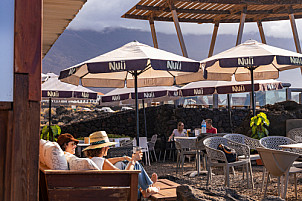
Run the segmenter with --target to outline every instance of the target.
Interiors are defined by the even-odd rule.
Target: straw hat
[[[90,146],[89,146],[82,151],[99,148],[111,146],[117,144],[116,142],[110,142],[108,137],[105,131],[97,131],[89,135],[90,142]]]

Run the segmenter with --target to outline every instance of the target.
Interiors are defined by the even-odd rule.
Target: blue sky
[[[87,2],[74,20],[70,24],[68,28],[70,29],[79,30],[88,29],[86,30],[102,31],[106,28],[121,27],[137,29],[146,31],[150,31],[150,29],[148,21],[143,20],[125,19],[120,17],[136,4],[140,0],[87,0]],[[277,38],[291,38],[293,37],[289,20],[285,21],[271,22],[264,22],[263,25],[265,35]],[[212,24],[203,24],[181,23],[182,31],[184,35],[189,34],[194,34],[198,35],[203,34],[212,34],[213,26]],[[293,87],[302,87],[300,68],[292,70],[281,72],[278,80],[291,83]],[[174,24],[170,22],[155,22],[156,31],[171,34],[176,34]],[[237,35],[238,28],[238,24],[220,24],[218,35],[229,34]],[[244,33],[250,32],[248,33],[254,32],[258,33],[258,29],[256,23],[246,23],[244,29]],[[302,20],[296,20],[297,28],[300,35],[300,43],[302,40]],[[271,45],[275,44],[268,44]]]
[[[0,0],[0,25],[1,29],[0,34],[0,42],[1,46],[0,51],[0,60],[1,64],[0,73],[0,84],[2,88],[0,96],[0,101],[13,101],[13,64],[14,32],[14,0]]]

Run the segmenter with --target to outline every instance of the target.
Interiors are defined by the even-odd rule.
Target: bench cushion
[[[65,159],[64,153],[58,144],[59,143],[53,142],[40,140],[40,160],[42,164],[43,162],[48,167],[53,170],[68,170],[68,166],[66,158]]]
[[[69,167],[70,170],[99,170],[99,168],[97,166],[91,159],[87,158],[79,158],[76,156],[72,154],[65,152],[65,156],[67,160]]]

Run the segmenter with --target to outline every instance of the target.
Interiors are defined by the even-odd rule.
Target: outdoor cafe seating
[[[258,146],[257,150],[263,162],[265,167],[268,172],[266,185],[264,193],[264,197],[266,196],[267,188],[269,181],[269,176],[273,176],[278,177],[278,195],[285,199],[286,197],[288,182],[289,175],[293,174],[294,175],[295,185],[295,195],[297,200],[297,182],[296,173],[301,173],[302,169],[300,168],[292,167],[293,163],[300,155],[296,153],[280,150],[271,149],[259,147]],[[280,183],[281,177],[282,175],[284,180],[283,182],[284,188],[280,190]]]
[[[302,142],[302,128],[295,128],[290,130],[289,131],[287,135],[288,135],[288,137],[297,142]]]
[[[251,173],[249,154],[250,156],[250,150],[248,146],[243,144],[232,141],[222,137],[208,137],[210,138],[206,138],[203,142],[205,146],[207,155],[207,164],[208,172],[207,181],[207,185],[208,187],[212,180],[212,167],[222,167],[224,168],[225,180],[225,186],[230,186],[229,181],[229,169],[230,167],[241,166],[246,170],[247,187],[249,188],[249,175],[252,176],[252,171]],[[225,153],[220,150],[217,149],[219,144],[222,144],[226,146],[230,147],[234,149],[238,155],[244,155],[245,157],[246,158],[233,162],[228,162]],[[253,180],[252,183],[253,185]]]
[[[182,172],[183,174],[184,166],[185,156],[196,156],[196,141],[197,137],[175,137],[175,144],[177,151],[177,161],[176,174],[177,172],[177,171],[181,164]]]

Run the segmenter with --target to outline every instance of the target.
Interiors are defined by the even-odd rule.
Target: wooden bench
[[[141,172],[136,170],[128,171],[124,171],[88,170],[83,171],[61,170],[51,170],[40,163],[40,201],[97,201],[102,200],[111,201],[136,201],[138,192],[138,174]]]
[[[167,179],[159,179],[154,185],[155,187],[159,187],[160,189],[159,193],[152,195],[149,199],[153,201],[176,201],[177,199],[176,189],[180,184],[174,182]]]

